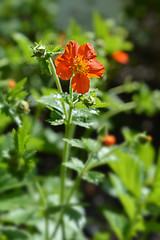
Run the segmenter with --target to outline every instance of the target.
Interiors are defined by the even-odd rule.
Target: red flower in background
[[[55,61],[57,75],[63,80],[68,80],[73,76],[71,84],[73,89],[76,93],[79,93],[84,94],[89,91],[90,83],[90,82],[89,78],[94,77],[101,78],[103,75],[104,71],[104,67],[100,62],[96,60],[97,55],[92,45],[88,43],[84,44],[80,46],[79,45],[76,41],[70,41],[67,45],[65,49],[65,51],[63,55],[57,57]]]
[[[129,55],[126,53],[121,51],[117,51],[112,54],[112,55],[114,59],[118,62],[122,64],[127,64],[129,60]]]
[[[104,136],[103,139],[104,143],[108,146],[114,145],[116,142],[116,140],[115,136],[112,135],[108,135],[108,134]]]

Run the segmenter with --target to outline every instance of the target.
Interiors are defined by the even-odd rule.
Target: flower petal
[[[67,60],[67,59],[74,58],[78,55],[78,50],[79,46],[78,42],[77,42],[73,40],[71,42],[70,40],[65,49],[65,50],[64,54],[62,56],[63,58]]]
[[[72,69],[70,68],[70,64],[66,61],[62,61],[64,62],[60,62],[57,67],[56,70],[57,75],[63,80],[68,80],[72,77],[73,73]]]
[[[101,78],[103,77],[103,74],[105,69],[103,65],[97,60],[93,59],[93,60],[88,61],[89,67],[90,67],[88,71],[87,76],[90,78],[94,77]]]
[[[60,54],[55,60],[55,64],[56,68],[57,66],[60,62],[64,61],[64,58],[62,58],[62,54]]]
[[[93,44],[87,43],[82,45],[81,45],[78,50],[78,55],[79,55],[89,60],[89,59],[93,59],[97,57],[97,55],[92,45]]]
[[[90,82],[89,78],[85,75],[80,74],[76,74],[73,78],[71,83],[73,90],[77,93],[85,94],[85,93],[89,91],[90,83]]]

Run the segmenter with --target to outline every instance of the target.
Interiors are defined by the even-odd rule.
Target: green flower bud
[[[29,106],[27,102],[23,100],[22,100],[18,103],[17,108],[18,112],[22,112],[20,113],[25,112],[29,110]]]
[[[40,57],[45,56],[46,52],[46,50],[44,46],[42,45],[37,45],[39,46],[35,46],[33,49],[33,54],[35,54],[31,57]]]
[[[95,98],[92,96],[85,96],[83,99],[83,104],[88,107],[89,107],[95,104]]]
[[[138,134],[136,138],[137,141],[142,144],[146,144],[147,142],[151,141],[151,137],[146,135],[142,133],[143,134]]]

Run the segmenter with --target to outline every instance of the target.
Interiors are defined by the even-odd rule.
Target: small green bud
[[[29,106],[27,102],[23,100],[22,100],[18,103],[17,108],[18,112],[22,112],[20,113],[25,112],[29,110]]]
[[[42,45],[37,45],[39,46],[35,46],[33,49],[33,56],[31,57],[40,57],[45,56],[46,52],[46,50],[44,46]]]
[[[136,139],[139,143],[144,144],[145,144],[151,140],[150,138],[151,137],[146,135],[142,133],[140,135],[139,133],[136,137]]]
[[[83,104],[88,107],[89,107],[95,104],[95,98],[92,96],[85,96],[83,99]]]

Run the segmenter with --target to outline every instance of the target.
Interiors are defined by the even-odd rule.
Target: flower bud
[[[17,110],[20,112],[24,112],[29,110],[29,106],[27,102],[23,100],[22,100],[18,103],[17,108]]]
[[[44,46],[42,45],[37,45],[39,46],[35,46],[33,49],[33,54],[35,54],[31,57],[40,57],[45,56],[46,52],[46,50]]]
[[[10,88],[14,88],[16,84],[17,83],[13,80],[9,80],[8,83],[8,84]]]
[[[142,133],[137,135],[136,139],[139,143],[143,144],[147,143],[147,142],[152,140],[152,138],[153,137],[149,136],[146,135]]]
[[[114,135],[110,135],[106,134],[103,138],[103,142],[108,146],[114,145],[116,143],[116,139]]]
[[[89,107],[95,104],[95,98],[92,96],[85,96],[83,99],[83,104],[87,107]]]

